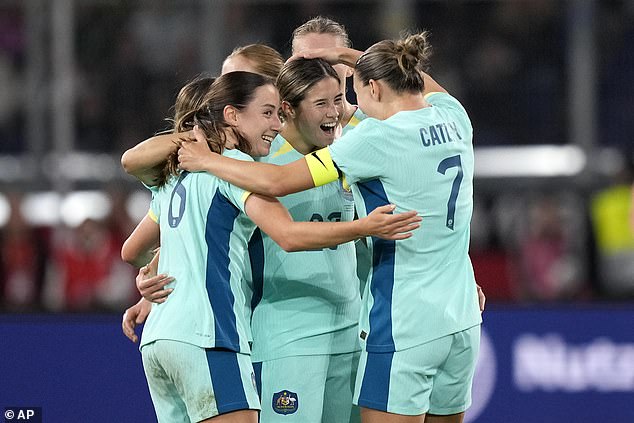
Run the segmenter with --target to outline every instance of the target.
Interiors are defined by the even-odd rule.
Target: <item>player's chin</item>
[[[270,151],[271,145],[270,143],[263,142],[259,144],[256,152],[257,153],[253,154],[259,157],[267,156],[268,155]]]
[[[323,133],[320,142],[322,148],[330,145],[333,144],[333,143],[335,139],[334,133],[332,134],[327,134]]]

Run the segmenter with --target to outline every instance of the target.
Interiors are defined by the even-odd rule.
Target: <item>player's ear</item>
[[[354,72],[353,68],[346,66],[346,75],[345,73],[346,78],[351,77],[352,77]]]
[[[368,82],[368,83],[370,87],[370,94],[373,99],[377,101],[380,101],[381,97],[381,85],[378,81],[371,79]]]
[[[223,110],[223,117],[226,123],[232,126],[237,126],[238,122],[238,110],[234,107],[230,105],[226,105]]]
[[[295,118],[296,113],[294,108],[286,101],[282,101],[281,106],[282,111],[285,117],[292,119]]]

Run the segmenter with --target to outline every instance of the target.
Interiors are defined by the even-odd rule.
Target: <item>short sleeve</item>
[[[380,174],[379,170],[383,168],[386,158],[384,154],[381,150],[383,137],[379,122],[375,119],[369,118],[362,121],[354,130],[349,132],[344,135],[335,143],[328,147],[333,161],[339,169],[344,174],[348,184],[353,184],[357,182],[374,178]]]
[[[427,102],[435,106],[441,106],[446,108],[451,109],[460,114],[466,116],[467,112],[459,101],[452,96],[447,93],[441,92],[433,92],[426,94],[425,99]]]
[[[244,207],[246,201],[251,192],[238,187],[225,181],[221,181],[220,188],[221,193],[233,204],[246,214]],[[234,149],[232,150],[226,150],[222,153],[227,157],[239,160],[248,161],[254,161],[253,158],[244,153]]]
[[[148,187],[152,193],[152,197],[147,215],[156,223],[159,224],[160,210],[160,202],[158,198],[159,196],[158,192],[159,192],[157,188],[153,187]]]

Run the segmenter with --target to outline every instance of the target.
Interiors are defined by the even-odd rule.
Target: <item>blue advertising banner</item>
[[[473,403],[464,420],[469,423],[531,423],[590,422],[631,423],[634,417],[634,305],[620,307],[495,309],[491,307],[485,312],[480,359],[473,388]],[[0,408],[5,414],[4,421],[43,421],[49,423],[85,422],[145,422],[156,421],[144,376],[138,348],[124,337],[120,328],[120,316],[68,315],[0,315]]]
[[[602,422],[619,423],[634,422],[634,307],[624,309],[570,308],[493,310],[485,312],[480,356],[473,389],[473,403],[464,421],[471,423],[513,422],[518,423]]]

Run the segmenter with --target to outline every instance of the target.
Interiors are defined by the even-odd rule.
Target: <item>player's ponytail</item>
[[[424,90],[424,81],[421,72],[427,69],[431,52],[431,46],[428,41],[428,31],[405,36],[398,40],[384,40],[373,45],[360,57],[356,65],[355,70],[357,76],[363,84],[367,84],[370,79],[384,81],[393,89],[398,92],[419,92]]]

